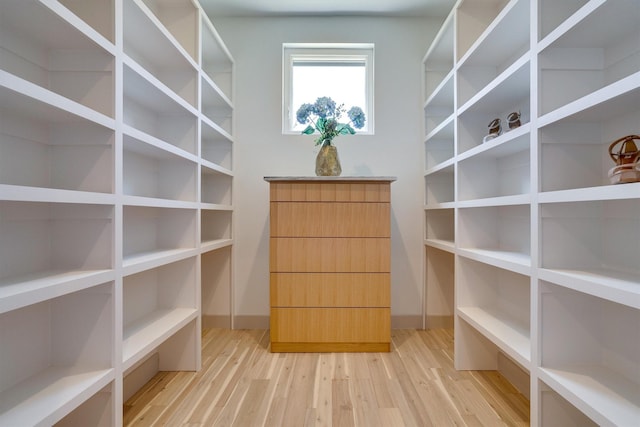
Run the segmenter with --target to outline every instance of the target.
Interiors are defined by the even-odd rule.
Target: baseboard
[[[454,319],[453,315],[436,315],[430,316],[428,315],[426,319],[426,329],[454,329]]]
[[[215,328],[227,328],[227,329],[231,327],[231,319],[229,315],[206,315],[202,314],[202,328],[208,329]]]
[[[270,329],[270,317],[267,315],[262,316],[256,315],[244,315],[240,316],[236,316],[234,319],[234,329]]]
[[[258,315],[243,315],[234,317],[234,329],[268,329],[270,326],[269,315],[262,316]],[[391,316],[391,325],[392,329],[422,329],[422,315],[400,315],[398,316]],[[230,316],[222,315],[206,315],[202,314],[202,328],[231,328]],[[453,328],[453,316],[427,316],[427,329]]]
[[[391,329],[422,329],[422,315],[391,315]]]

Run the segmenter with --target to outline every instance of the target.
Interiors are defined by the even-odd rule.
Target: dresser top
[[[365,181],[374,182],[391,182],[396,181],[397,177],[389,176],[267,176],[263,179],[268,182],[287,181],[302,181],[325,182],[367,182]]]

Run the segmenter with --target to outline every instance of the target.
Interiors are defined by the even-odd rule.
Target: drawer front
[[[272,182],[270,186],[270,201],[286,201],[317,202],[321,201],[332,202],[390,202],[390,182],[338,182],[334,183],[328,182]]]
[[[272,307],[390,307],[390,273],[271,273],[270,278],[270,295]]]
[[[378,343],[390,341],[390,308],[273,308],[271,312],[271,342],[324,343]]]
[[[270,216],[270,233],[272,237],[390,237],[390,205],[386,203],[337,203],[319,202],[315,203],[293,202],[272,202]]]
[[[270,272],[390,272],[390,239],[386,238],[270,238]]]

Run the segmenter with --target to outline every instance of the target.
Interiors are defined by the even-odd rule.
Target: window
[[[374,44],[300,44],[284,43],[283,48],[283,134],[299,134],[306,126],[296,122],[296,112],[303,103],[314,103],[318,97],[328,96],[338,104],[343,104],[347,111],[354,106],[360,107],[365,113],[366,120],[364,128],[358,130],[359,134],[374,134],[373,74]]]

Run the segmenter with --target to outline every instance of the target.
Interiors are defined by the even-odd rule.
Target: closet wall
[[[269,187],[263,178],[267,176],[314,176],[316,149],[313,135],[283,135],[281,123],[282,83],[282,42],[332,42],[375,43],[375,135],[341,136],[336,140],[344,176],[398,176],[393,185],[391,206],[392,327],[422,327],[422,202],[419,196],[422,186],[421,147],[415,142],[421,138],[420,90],[421,78],[419,71],[422,57],[444,19],[338,16],[308,17],[288,16],[284,17],[214,17],[214,23],[234,54],[236,62],[236,137],[239,142],[235,154],[237,159],[234,182],[234,197],[236,228],[235,242],[234,309],[236,326],[247,328],[268,328],[269,322]]]
[[[214,306],[226,306],[227,326],[230,321],[230,301],[233,200],[234,60],[196,0],[8,0],[0,3],[0,340],[0,425],[119,425],[123,401],[158,370],[197,370],[200,366],[202,317]]]

